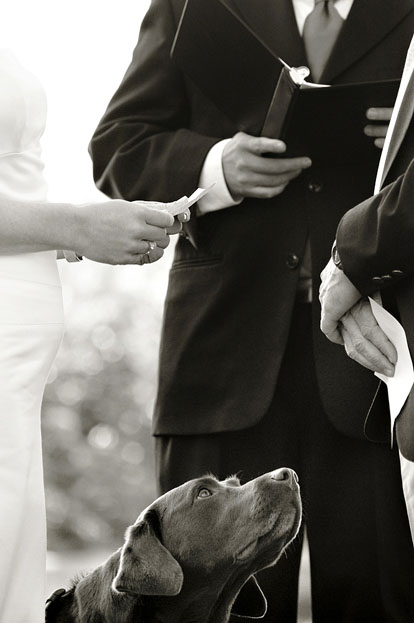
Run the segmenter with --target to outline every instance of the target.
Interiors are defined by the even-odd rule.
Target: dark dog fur
[[[287,546],[297,534],[301,520],[301,504],[297,478],[293,471],[283,468],[259,477],[241,486],[237,478],[230,478],[221,482],[210,476],[192,480],[160,497],[141,514],[134,525],[128,528],[124,546],[93,572],[76,582],[73,587],[50,604],[45,620],[49,623],[227,623],[231,615],[257,617],[264,616],[265,600],[253,576],[258,571],[274,564]]]

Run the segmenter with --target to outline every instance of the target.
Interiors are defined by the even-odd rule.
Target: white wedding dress
[[[4,256],[0,251],[0,623],[44,623],[46,530],[41,447],[40,414],[42,396],[50,368],[60,343],[63,330],[63,315],[61,290],[54,251]],[[39,141],[44,128],[46,116],[46,102],[44,92],[35,78],[22,67],[10,51],[0,49],[0,202],[2,196],[19,200],[44,201],[46,197],[46,185],[44,180]]]

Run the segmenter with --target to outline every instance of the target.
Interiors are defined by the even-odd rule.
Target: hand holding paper
[[[152,201],[146,202],[147,207],[155,209],[162,210],[169,212],[172,216],[176,217],[185,212],[194,204],[197,202],[209,192],[213,185],[205,189],[203,188],[199,188],[195,191],[194,191],[190,197],[185,196],[173,202],[167,202],[169,203]]]
[[[346,351],[349,356],[361,365],[375,372],[380,372],[389,377],[393,377],[395,370],[395,365],[397,361],[397,353],[393,344],[381,328],[378,323],[374,315],[369,301],[365,298],[361,298],[340,320],[340,331],[343,338]]]
[[[210,191],[213,185],[212,185],[207,188],[199,188],[195,191],[194,191],[190,197],[185,196],[175,202],[167,203],[167,211],[174,216],[178,215],[189,209],[192,205],[196,203]]]

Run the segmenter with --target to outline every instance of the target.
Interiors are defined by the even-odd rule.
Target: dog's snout
[[[297,475],[295,471],[289,468],[281,468],[272,472],[271,478],[274,480],[283,482],[291,488],[295,488],[298,484],[299,480]]]
[[[278,470],[277,470],[272,474],[272,478],[275,480],[279,480],[283,481],[288,480],[291,478],[290,470],[286,468],[282,468]]]

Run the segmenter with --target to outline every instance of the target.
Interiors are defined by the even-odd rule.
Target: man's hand
[[[341,319],[340,324],[342,325],[341,332],[347,355],[361,365],[373,371],[392,377],[395,371],[395,365],[397,361],[397,353],[395,347],[389,340],[378,324],[372,311],[371,306],[368,300],[364,298],[357,302]]]
[[[284,158],[267,157],[263,154],[279,155],[286,151],[286,144],[279,140],[262,137],[254,137],[239,131],[224,148],[222,159],[223,171],[229,191],[236,200],[246,197],[253,197],[263,199],[270,198],[282,193],[290,181],[299,175],[303,169],[310,167],[312,163],[308,157]]]
[[[364,133],[368,136],[373,137],[375,146],[381,149],[383,148],[386,134],[388,129],[390,119],[391,119],[393,108],[369,108],[366,113],[367,119],[374,121],[384,121],[384,124],[369,124],[364,127]]]
[[[360,293],[346,276],[343,271],[336,267],[331,258],[321,275],[322,282],[320,288],[319,297],[321,305],[321,331],[333,342],[339,344],[344,343],[341,333],[339,323],[340,319],[348,312],[361,297]]]

